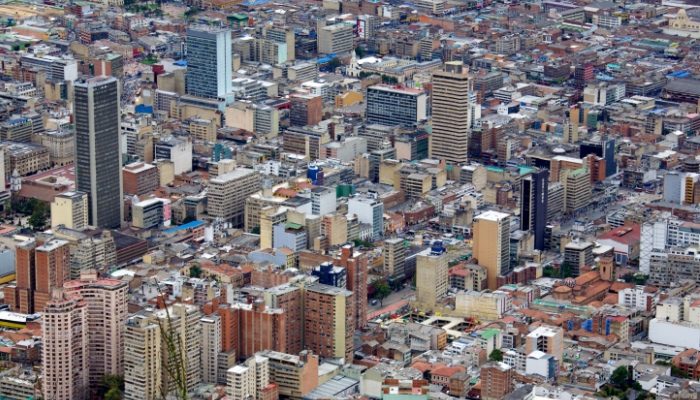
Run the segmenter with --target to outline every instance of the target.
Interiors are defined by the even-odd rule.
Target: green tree
[[[261,227],[257,226],[253,228],[252,227],[251,233],[256,234],[260,234],[260,228]]]
[[[503,361],[503,355],[501,350],[499,349],[495,349],[490,353],[489,358],[490,361],[495,361],[499,362]]]
[[[359,46],[357,46],[354,51],[357,57],[362,58],[365,56],[365,52],[363,48]]]
[[[197,264],[195,264],[191,266],[189,270],[189,274],[191,278],[200,278],[202,271],[201,266]]]
[[[387,297],[391,294],[391,288],[388,283],[384,279],[377,278],[372,281],[372,286],[375,292],[375,296],[380,302],[380,306],[383,306],[383,299]]]
[[[572,267],[569,262],[565,262],[560,265],[560,277],[562,278],[573,277],[573,272]]]
[[[627,366],[620,366],[614,370],[611,376],[610,380],[614,385],[623,390],[627,389],[627,382],[630,376]]]
[[[342,65],[342,63],[338,57],[333,57],[328,63],[328,65],[329,69],[334,70]]]
[[[125,383],[123,377],[118,375],[106,374],[100,380],[98,387],[98,395],[102,398],[109,400],[118,400],[122,398]]]
[[[47,217],[45,212],[40,207],[34,211],[30,217],[27,222],[32,228],[32,230],[36,231],[40,231],[44,229],[46,225],[47,221]]]
[[[643,390],[643,389],[641,385],[638,381],[634,381],[631,386],[631,388],[637,391]]]

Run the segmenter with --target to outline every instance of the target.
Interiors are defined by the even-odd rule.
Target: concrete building
[[[207,383],[216,384],[218,380],[218,358],[222,345],[221,334],[222,330],[221,323],[221,317],[216,312],[210,315],[202,317],[200,321],[202,326],[201,359],[202,382]]]
[[[32,295],[33,299],[34,312],[41,312],[50,298],[52,290],[62,288],[65,282],[70,281],[70,249],[69,244],[66,240],[50,239],[35,248],[35,271],[33,272],[36,286]]]
[[[539,351],[554,356],[559,363],[563,362],[564,338],[564,331],[561,327],[545,326],[541,326],[530,333],[526,336],[526,354],[530,354],[535,351]]]
[[[404,278],[405,254],[404,238],[393,238],[384,240],[383,252],[384,260],[384,274],[387,274],[393,278],[398,279]]]
[[[124,194],[141,196],[152,192],[160,186],[160,178],[158,170],[156,166],[139,162],[137,162],[126,165],[123,169],[122,174]]]
[[[480,108],[476,102],[476,97],[472,92],[472,79],[468,73],[468,69],[463,66],[461,62],[452,61],[445,63],[445,71],[434,71],[432,77],[433,88],[432,95],[432,140],[430,153],[432,158],[445,159],[448,164],[465,164],[467,161],[469,145],[469,130],[480,116]]]
[[[561,180],[564,185],[565,193],[565,211],[577,211],[590,204],[591,196],[590,174],[587,168],[581,168],[573,171],[567,170],[562,170],[562,175],[564,175]]]
[[[245,201],[247,197],[259,191],[261,178],[259,172],[255,170],[240,168],[239,168],[210,180],[208,192],[208,203],[207,207],[209,215],[216,217],[221,217],[224,221],[228,221],[232,222],[234,227],[242,228],[244,224]]]
[[[122,182],[119,104],[120,94],[120,83],[115,77],[101,77],[77,82],[74,89],[74,101],[76,140],[75,173],[76,179],[75,188],[88,194],[88,207],[89,225],[104,228],[120,228],[123,221],[123,191]]]
[[[385,125],[390,126],[400,125],[408,127],[412,127],[416,124],[427,119],[428,113],[428,96],[426,92],[418,89],[399,87],[381,84],[372,86],[367,89],[367,109],[366,114],[368,123]]]
[[[473,257],[477,259],[479,265],[487,267],[487,276],[488,288],[493,291],[498,288],[497,280],[499,276],[508,274],[512,269],[510,262],[510,215],[495,211],[489,211],[479,215],[474,218],[473,233]]]
[[[33,133],[34,137],[34,143],[38,142],[42,146],[46,147],[49,151],[50,162],[52,167],[59,167],[68,165],[74,162],[75,146],[75,132],[69,129],[65,130],[55,130],[51,129],[40,133]]]
[[[369,264],[368,255],[359,251],[355,251],[352,245],[345,245],[341,250],[340,256],[335,258],[334,263],[346,269],[347,273],[347,289],[353,293],[352,318],[355,329],[363,328],[366,324],[367,308],[367,273]]]
[[[189,27],[186,35],[187,47],[186,91],[188,95],[207,98],[221,98],[232,92],[232,38],[230,30],[224,29],[204,27]]]
[[[127,316],[127,308],[128,284],[124,281],[113,279],[98,278],[98,273],[93,270],[83,272],[78,280],[67,281],[63,285],[63,290],[68,294],[79,294],[87,305],[87,334],[89,340],[87,344],[87,354],[89,369],[85,371],[91,389],[97,389],[102,378],[107,374],[122,376],[124,372],[124,327]]]
[[[321,96],[308,94],[297,94],[291,97],[290,112],[290,126],[300,126],[317,125],[322,119],[323,101]]]
[[[6,158],[5,165],[9,167],[7,173],[14,173],[15,170],[21,176],[25,176],[50,168],[50,155],[49,150],[45,147],[29,143],[25,143],[9,141],[3,141],[0,145],[5,147],[5,156]]]
[[[341,214],[333,213],[324,215],[323,215],[321,223],[321,229],[324,236],[328,238],[329,246],[337,246],[348,242],[347,226],[348,222],[347,218]]]
[[[173,172],[176,176],[192,170],[192,164],[193,144],[191,138],[180,138],[170,135],[161,138],[155,145],[155,159],[160,160],[169,160],[173,162]]]
[[[481,398],[485,400],[500,400],[513,391],[512,377],[513,373],[513,369],[508,365],[502,362],[491,362],[481,367]]]
[[[201,349],[202,331],[199,307],[185,304],[176,304],[166,309],[159,310],[153,314],[157,321],[166,332],[176,338],[176,345],[179,349],[180,355],[183,365],[178,367],[183,369],[183,379],[186,383],[187,390],[191,391],[201,383]],[[176,388],[174,380],[168,371],[177,368],[174,363],[179,363],[174,354],[168,350],[166,341],[161,337],[161,387],[172,393]]]
[[[61,400],[79,400],[88,398],[89,390],[88,374],[90,361],[88,353],[88,327],[87,304],[80,295],[66,293],[59,289],[55,289],[42,312],[41,326],[42,332],[42,358],[43,380],[42,384],[45,396],[52,399]]]
[[[80,231],[86,229],[88,225],[88,198],[87,193],[76,191],[67,191],[56,196],[51,204],[51,227],[62,225],[69,229],[72,229]]]
[[[132,227],[142,229],[150,229],[165,226],[169,226],[171,221],[171,203],[169,199],[154,198],[150,198],[143,201],[137,202],[134,200],[131,205],[132,215]]]
[[[336,198],[335,189],[320,186],[315,188],[302,190],[302,192],[298,195],[302,197],[310,198],[312,202],[312,214],[322,216],[336,212]]]
[[[316,267],[312,268],[311,272],[312,276],[317,277],[319,283],[326,285],[347,289],[347,276],[345,268],[337,266],[333,266],[332,262],[326,262]]]
[[[564,262],[569,264],[571,267],[573,276],[579,276],[582,267],[587,266],[594,266],[594,259],[593,255],[594,243],[580,240],[573,240],[565,245]]]
[[[318,53],[322,54],[341,53],[348,52],[353,50],[353,29],[352,24],[337,24],[323,27],[318,30]]]
[[[355,314],[352,291],[321,284],[306,285],[304,300],[304,342],[307,348],[322,357],[340,359],[347,361],[352,359],[353,344],[352,339],[355,327]]]
[[[281,353],[267,350],[255,354],[269,359],[269,368],[270,380],[278,385],[279,395],[285,398],[294,399],[300,399],[319,385],[319,357],[308,350],[304,350],[297,355]]]
[[[357,215],[360,222],[372,225],[373,238],[376,239],[380,238],[383,234],[383,221],[384,207],[383,202],[374,195],[370,194],[369,196],[363,196],[357,195],[348,199],[348,214],[352,214]]]
[[[416,259],[416,301],[423,307],[434,307],[438,299],[446,295],[449,288],[448,269],[448,262],[445,248],[441,242],[437,242],[424,252],[418,255]]]
[[[155,400],[161,397],[161,333],[159,325],[154,321],[148,313],[138,313],[127,319],[124,335],[124,378],[125,382],[124,397],[128,400]]]
[[[489,292],[483,292],[468,290],[457,292],[455,299],[455,311],[460,315],[464,315],[470,317],[475,317],[481,320],[497,320],[503,317],[505,313],[512,310],[512,299],[511,295],[503,291]]]
[[[227,395],[234,399],[271,400],[279,398],[276,384],[270,381],[269,358],[257,355],[247,359],[244,364],[234,366],[227,371]]]

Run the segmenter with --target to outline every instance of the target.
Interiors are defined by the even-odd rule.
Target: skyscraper
[[[433,86],[432,101],[432,136],[431,157],[445,159],[448,164],[463,164],[467,163],[469,132],[476,119],[480,118],[480,111],[475,94],[471,92],[472,86],[472,80],[461,62],[454,61],[445,63],[445,70],[433,72],[432,82]]]
[[[510,260],[510,218],[509,214],[493,211],[488,211],[477,216],[473,225],[473,257],[477,259],[479,265],[487,267],[487,279],[488,289],[495,290],[498,288],[498,276],[505,275],[511,271]]]
[[[79,400],[87,398],[88,390],[88,356],[87,352],[88,340],[88,333],[87,304],[80,295],[67,293],[60,289],[54,289],[51,299],[46,303],[41,319],[42,341],[42,367],[43,371],[42,385],[45,398],[57,400]]]
[[[345,268],[347,272],[347,290],[354,292],[353,305],[353,311],[354,327],[357,329],[364,327],[366,323],[367,313],[367,273],[369,261],[366,253],[355,251],[352,245],[345,245],[341,250],[340,257],[336,258],[335,264]]]
[[[224,29],[204,27],[192,27],[187,30],[186,38],[187,46],[187,60],[186,93],[190,95],[207,98],[220,98],[232,92],[232,46],[230,30]]]
[[[125,383],[124,398],[128,400],[156,400],[161,394],[161,331],[159,325],[153,320],[148,312],[142,312],[131,317],[126,321],[125,336],[124,367],[124,377]]]
[[[74,94],[74,111],[76,138],[75,143],[75,165],[76,189],[88,193],[88,209],[89,225],[105,228],[119,228],[123,220],[123,208],[119,100],[120,100],[120,88],[119,81],[112,77],[99,77],[75,82]]]
[[[523,179],[521,185],[520,215],[521,219],[521,230],[526,231],[532,231],[534,235],[534,249],[540,250],[544,250],[544,234],[547,221],[547,217],[549,170],[539,170],[532,173]]]
[[[63,287],[64,283],[70,280],[70,249],[68,241],[56,239],[51,239],[36,248],[35,255],[35,272],[36,286],[33,294],[34,312],[42,312],[46,303],[50,298],[52,289]]]
[[[421,304],[421,307],[431,308],[435,306],[437,300],[447,294],[449,286],[449,274],[446,250],[441,242],[435,242],[429,250],[419,253],[416,259],[416,276],[417,302]]]
[[[123,280],[99,278],[95,270],[82,271],[79,279],[66,282],[62,286],[65,292],[79,294],[87,305],[87,330],[89,341],[87,347],[87,353],[89,368],[86,372],[91,390],[97,388],[103,376],[107,374],[122,376],[124,372],[124,327],[127,315],[128,284]],[[37,248],[37,259],[40,260],[41,250],[46,244]],[[64,247],[67,253],[69,247],[66,241]]]

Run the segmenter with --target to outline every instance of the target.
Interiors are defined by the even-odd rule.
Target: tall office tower
[[[565,210],[573,212],[581,209],[589,205],[591,197],[592,189],[590,183],[590,171],[586,168],[578,168],[580,169],[572,170],[564,169],[561,173],[562,177],[561,180],[564,185],[565,193],[565,203],[564,201]]]
[[[81,272],[80,279],[65,282],[62,287],[66,292],[79,294],[87,305],[88,334],[89,342],[87,347],[89,361],[88,380],[91,390],[97,388],[103,376],[107,374],[122,376],[124,372],[124,327],[127,315],[128,284],[122,280],[99,278],[95,269]],[[37,259],[39,260],[42,246],[37,249]]]
[[[174,339],[175,345],[181,352],[176,355],[168,350],[166,341],[161,338],[161,386],[171,392],[175,391],[176,382],[170,377],[174,367],[178,369],[176,357],[181,357],[184,364],[184,378],[186,382],[188,391],[192,390],[201,383],[201,346],[202,332],[199,307],[185,304],[175,304],[166,310],[159,310],[154,314],[158,322]]]
[[[4,302],[9,305],[11,311],[29,314],[34,313],[33,293],[36,287],[36,250],[37,244],[34,239],[30,239],[15,246],[15,255],[16,285],[9,285],[4,288]]]
[[[432,99],[432,134],[431,157],[445,159],[448,164],[467,164],[469,133],[475,119],[480,118],[480,107],[473,107],[476,103],[476,96],[471,92],[472,86],[472,80],[467,73],[468,69],[460,61],[445,62],[445,70],[433,72],[432,82],[433,86]]]
[[[441,242],[435,242],[428,251],[418,254],[416,260],[416,278],[417,302],[427,308],[434,307],[438,299],[447,294],[449,287],[449,274],[446,250]]]
[[[187,29],[186,37],[187,51],[186,94],[206,98],[220,98],[232,92],[232,42],[230,30],[226,29],[203,27],[192,27]]]
[[[221,351],[222,344],[221,335],[221,317],[216,313],[201,318],[202,331],[201,360],[202,382],[216,384],[217,380],[218,356]]]
[[[67,191],[56,196],[51,204],[51,227],[55,227],[63,224],[66,228],[81,231],[87,228],[88,224],[88,197],[86,193],[78,191]]]
[[[354,328],[358,329],[366,326],[367,314],[367,283],[368,257],[366,253],[356,252],[352,245],[346,245],[341,250],[340,257],[335,259],[335,264],[345,268],[347,273],[347,289],[354,293],[353,304],[353,312]]]
[[[42,387],[46,399],[57,400],[78,400],[87,399],[89,394],[88,385],[88,331],[87,304],[80,295],[67,293],[60,289],[55,289],[42,312],[41,324],[42,336],[42,366],[43,370]]]
[[[304,328],[304,339],[305,347],[322,357],[329,358],[343,359],[347,362],[352,359],[353,343],[353,335],[355,326],[353,300],[353,292],[343,289],[321,284],[313,284],[306,287],[304,299],[304,317],[305,321]]]
[[[237,169],[214,178],[209,181],[208,196],[208,209],[209,215],[216,217],[220,217],[225,221],[233,223],[233,227],[243,228],[245,220],[245,201],[247,197],[260,190],[261,177],[259,172],[255,170],[242,168]]]
[[[524,231],[532,231],[534,234],[534,249],[540,250],[544,250],[544,234],[547,221],[547,217],[549,170],[539,170],[532,173],[523,179],[521,183],[520,215],[521,223],[520,229]]]
[[[396,279],[404,279],[405,277],[404,271],[405,259],[405,253],[404,238],[395,238],[391,239],[385,239],[383,250],[384,256],[384,273]]]
[[[497,283],[499,276],[505,275],[511,271],[510,258],[510,218],[509,214],[493,211],[489,211],[479,215],[474,218],[473,233],[473,257],[477,259],[479,265],[487,267],[487,279],[488,289],[495,290],[499,287]]]
[[[483,400],[500,400],[513,391],[512,378],[513,372],[513,368],[502,362],[491,362],[484,365],[481,370],[481,380],[482,390],[481,395]]]
[[[428,114],[428,96],[425,91],[412,88],[405,88],[389,85],[379,84],[367,88],[367,123],[391,126],[400,125],[407,127],[412,127],[416,124],[426,119]]]
[[[74,86],[75,150],[75,163],[76,189],[88,193],[88,225],[104,228],[119,228],[123,220],[123,201],[119,104],[120,98],[120,84],[116,78],[99,77],[76,82]]]
[[[124,396],[125,400],[155,400],[161,397],[161,328],[148,312],[142,312],[127,318],[124,336],[124,377],[125,383]]]
[[[53,289],[62,288],[65,282],[70,281],[70,247],[68,241],[55,239],[51,239],[36,248],[35,253],[36,262],[35,264],[36,270],[35,274],[36,286],[33,296],[34,308],[36,313],[41,311],[49,300]]]

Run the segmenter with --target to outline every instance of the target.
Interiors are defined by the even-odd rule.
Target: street
[[[371,305],[372,299],[367,300],[369,301],[367,309],[368,314],[379,310],[383,308],[386,308],[391,305],[401,301],[407,299],[415,294],[415,291],[410,290],[410,286],[406,287],[397,292],[393,292],[387,297],[383,301],[383,306],[382,303],[378,301],[376,305],[374,306]]]

